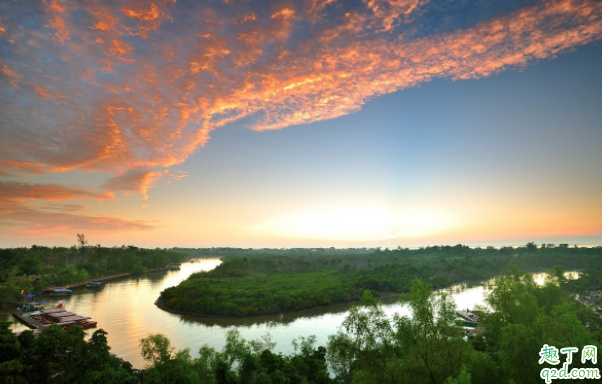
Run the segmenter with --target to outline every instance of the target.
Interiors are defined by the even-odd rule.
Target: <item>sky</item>
[[[410,247],[439,244],[523,245],[528,242],[602,245],[602,2],[598,0],[407,0],[201,1],[46,1],[0,1],[0,248],[40,245],[75,246],[76,234],[83,233],[91,245],[158,247]]]

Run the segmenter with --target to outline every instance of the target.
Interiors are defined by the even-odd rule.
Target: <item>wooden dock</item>
[[[31,317],[32,316],[28,313],[24,313],[19,311],[13,311],[13,316],[19,320],[22,323],[26,325],[30,328],[35,330],[37,329],[41,329],[42,325],[44,325],[45,324],[41,321]]]

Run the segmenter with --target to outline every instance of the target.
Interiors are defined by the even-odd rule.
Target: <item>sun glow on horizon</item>
[[[251,228],[252,231],[272,234],[283,237],[294,238],[344,241],[368,241],[389,240],[399,238],[419,238],[439,234],[458,226],[458,220],[447,214],[433,210],[425,209],[414,209],[401,212],[382,208],[325,207],[319,209],[298,211],[268,219]]]

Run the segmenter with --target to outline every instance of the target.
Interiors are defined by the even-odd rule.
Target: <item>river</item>
[[[268,333],[276,344],[275,352],[289,353],[293,351],[292,340],[299,336],[315,335],[318,345],[326,345],[329,335],[336,333],[348,313],[350,305],[341,305],[307,310],[279,315],[260,316],[249,318],[206,318],[171,314],[156,307],[154,303],[164,289],[178,284],[195,272],[211,270],[221,263],[219,259],[215,258],[182,263],[179,271],[154,272],[139,278],[122,278],[108,281],[105,288],[100,291],[92,291],[85,288],[74,289],[74,294],[65,300],[67,310],[89,317],[98,322],[98,327],[108,332],[108,341],[113,353],[131,362],[135,368],[143,368],[145,363],[141,357],[139,343],[141,339],[152,333],[161,333],[167,336],[177,349],[189,348],[193,356],[198,356],[199,348],[205,344],[220,350],[224,347],[226,331],[237,328],[246,340],[258,339]],[[485,304],[484,299],[489,287],[489,282],[471,287],[464,284],[456,285],[445,290],[450,293],[459,309]],[[407,315],[412,314],[407,306],[400,306],[395,298],[384,298],[383,310],[389,315],[396,313]],[[28,328],[17,322],[10,326],[17,332]],[[0,313],[0,321],[14,321],[10,314]],[[543,281],[544,274],[536,274],[535,278]],[[52,298],[41,297],[40,300],[57,301]],[[93,333],[93,329],[86,331],[89,336]],[[577,274],[573,273],[570,277],[575,278]]]

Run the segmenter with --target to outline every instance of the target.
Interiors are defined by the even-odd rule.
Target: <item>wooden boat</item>
[[[86,286],[87,288],[92,289],[100,290],[100,289],[104,288],[104,283],[99,281],[95,281],[88,283]]]
[[[87,329],[94,328],[97,326],[97,322],[96,321],[88,320],[86,321],[85,321],[78,323],[83,329]]]
[[[56,289],[50,292],[50,296],[69,296],[73,294],[72,290],[66,289]]]
[[[478,314],[468,310],[465,311],[461,310],[457,310],[456,313],[458,315],[459,319],[456,324],[463,327],[467,327],[474,328],[478,326],[478,318],[479,318]]]
[[[455,324],[460,327],[469,328],[475,328],[479,325],[478,324],[477,322],[473,322],[458,320],[456,320]]]

